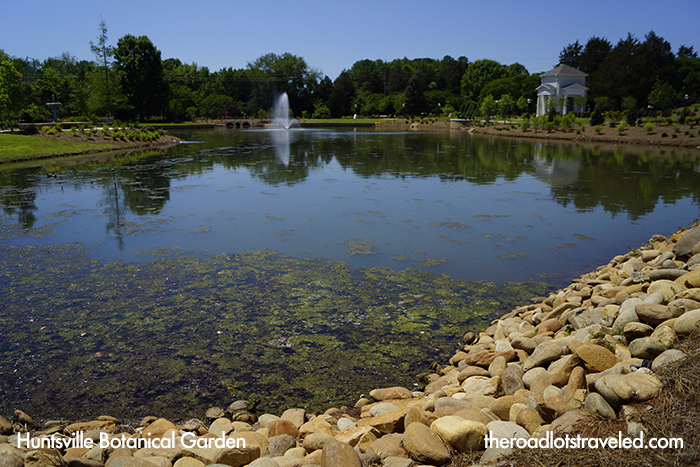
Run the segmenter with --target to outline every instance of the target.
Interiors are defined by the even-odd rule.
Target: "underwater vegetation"
[[[315,410],[351,403],[373,387],[401,384],[412,388],[433,361],[444,362],[467,329],[476,330],[517,303],[546,291],[545,284],[469,282],[409,269],[398,271],[386,268],[350,268],[344,263],[321,259],[297,259],[270,251],[212,255],[184,252],[175,248],[141,252],[149,260],[143,263],[104,262],[92,258],[89,249],[77,243],[57,245],[0,245],[0,288],[3,292],[0,309],[0,414],[19,408],[49,417],[80,417],[105,413],[117,416],[139,417],[154,413],[172,417],[201,414],[212,405],[224,406],[239,397],[259,402],[259,410],[271,411],[294,406]],[[351,249],[369,247],[352,243]]]

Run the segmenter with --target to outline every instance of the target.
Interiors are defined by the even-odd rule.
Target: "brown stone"
[[[574,368],[582,364],[582,360],[575,354],[566,360],[566,361],[553,377],[551,384],[558,387],[562,387],[568,383],[570,375]]]
[[[375,441],[369,446],[369,450],[375,452],[382,460],[388,457],[408,457],[406,452],[401,445],[405,435],[398,433],[391,433],[383,436]]]
[[[411,392],[407,389],[403,387],[391,387],[385,388],[375,389],[370,391],[370,395],[373,399],[377,401],[381,401],[395,399],[411,399],[413,396]]]
[[[147,439],[152,439],[161,438],[168,430],[172,429],[176,429],[176,425],[164,418],[159,418],[146,427],[142,432],[141,436]],[[112,423],[110,422],[100,422],[103,423]]]
[[[579,356],[589,370],[593,372],[601,372],[612,367],[617,363],[617,359],[613,353],[604,347],[592,344],[584,344],[575,349],[575,354]]]
[[[516,418],[516,423],[526,429],[531,435],[537,428],[545,423],[538,411],[533,408],[528,407],[524,409],[519,412]]]
[[[403,431],[404,421],[404,417],[409,408],[404,408],[375,417],[363,418],[357,422],[357,427],[364,427],[366,426],[373,427],[383,433],[391,433]]]
[[[683,275],[676,279],[675,282],[684,286],[690,289],[693,288],[700,288],[700,269],[696,269]]]
[[[501,386],[505,395],[512,395],[521,389],[526,389],[522,379],[524,374],[520,366],[512,364],[506,367],[501,376]]]
[[[402,442],[403,447],[412,458],[423,464],[436,465],[442,465],[450,461],[451,457],[448,449],[438,435],[428,427],[420,423],[415,423],[407,425]]]
[[[481,423],[485,425],[489,423],[494,420],[486,414],[480,410],[474,409],[460,409],[449,415],[457,416],[463,419]]]
[[[485,376],[487,377],[491,375],[488,370],[484,368],[477,366],[468,366],[458,373],[458,380],[460,384],[464,382],[464,380],[472,376]]]
[[[507,362],[516,358],[517,354],[514,350],[503,351],[489,350],[484,350],[467,356],[464,361],[467,365],[478,366],[486,368],[491,364],[496,357],[503,356]]]
[[[514,396],[503,396],[495,400],[491,406],[490,410],[503,421],[509,421],[509,414],[511,406],[516,403],[525,403],[526,399],[522,397],[512,395]]]
[[[266,424],[265,426],[269,431],[269,438],[285,434],[292,436],[293,438],[297,438],[299,435],[299,430],[291,421],[285,420],[279,419],[281,420],[275,420]]]
[[[404,426],[407,427],[412,423],[416,422],[420,423],[429,427],[436,418],[437,420],[437,416],[433,413],[422,410],[416,407],[411,407],[406,413],[404,419]]]
[[[644,323],[636,322],[630,322],[625,325],[623,329],[623,334],[628,342],[641,337],[646,337],[650,336],[654,332],[654,328]]]
[[[583,368],[576,366],[572,371],[567,385],[565,394],[564,399],[568,404],[575,395],[575,391],[581,389],[586,389],[587,387],[585,375]]]

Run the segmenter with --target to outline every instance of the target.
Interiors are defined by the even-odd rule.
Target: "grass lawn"
[[[80,142],[65,141],[37,136],[29,136],[4,133],[0,135],[0,163],[21,161],[47,157],[53,155],[65,155],[85,153],[97,150],[101,151],[114,148],[119,148],[119,145],[114,143],[105,143],[87,144]]]

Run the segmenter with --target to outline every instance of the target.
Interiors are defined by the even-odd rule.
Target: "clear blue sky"
[[[513,0],[473,1],[383,1],[288,0],[282,1],[201,0],[157,2],[146,0],[37,1],[29,2],[0,0],[0,48],[10,55],[41,60],[67,52],[79,59],[93,60],[88,43],[97,40],[100,15],[106,21],[110,45],[126,34],[146,35],[162,53],[162,59],[177,58],[186,63],[194,62],[215,72],[225,67],[242,68],[263,54],[288,52],[304,58],[308,65],[335,79],[341,71],[360,59],[434,58],[466,56],[470,61],[487,58],[506,64],[520,62],[532,73],[546,71],[555,65],[562,47],[577,40],[584,44],[592,36],[605,37],[614,44],[631,33],[641,40],[651,30],[669,42],[675,54],[680,45],[694,46],[700,53],[700,0],[670,0],[533,2]]]

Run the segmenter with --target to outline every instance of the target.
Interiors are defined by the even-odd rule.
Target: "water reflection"
[[[530,278],[538,271],[555,272],[563,250],[544,250],[574,243],[577,233],[592,238],[601,228],[631,235],[626,246],[641,243],[650,232],[666,232],[695,219],[700,201],[700,163],[691,151],[589,146],[580,144],[518,141],[502,138],[472,136],[465,133],[390,133],[358,130],[218,131],[182,132],[184,140],[202,142],[78,165],[71,164],[0,171],[0,201],[6,218],[29,230],[50,223],[48,214],[58,212],[80,228],[57,228],[59,241],[97,242],[95,226],[107,234],[102,242],[115,243],[130,261],[135,250],[168,244],[187,249],[200,249],[202,234],[208,234],[205,244],[216,251],[241,251],[267,247],[293,255],[346,259],[353,265],[416,266],[468,278],[478,275],[496,276],[495,270],[522,271],[539,262],[546,264],[525,276]],[[361,240],[368,248],[366,255],[355,255],[346,247]],[[648,224],[634,230],[629,225],[648,216]],[[445,229],[455,223],[470,227],[454,232]],[[527,266],[512,267],[516,258],[527,258]],[[627,223],[610,223],[623,213]],[[89,218],[86,209],[98,209]],[[153,238],[133,238],[146,233]],[[478,264],[473,273],[467,264]]]

